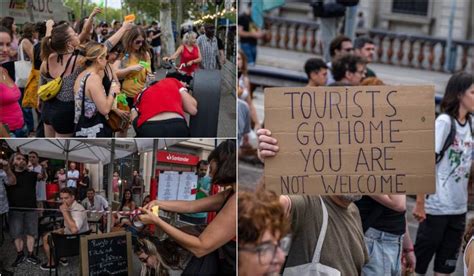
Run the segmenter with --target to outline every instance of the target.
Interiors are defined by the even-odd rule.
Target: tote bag
[[[24,88],[26,86],[27,82],[29,76],[31,71],[32,65],[31,61],[26,61],[24,56],[23,45],[24,40],[21,41],[19,48],[19,60],[14,62],[15,70],[15,81],[16,85],[20,88]]]

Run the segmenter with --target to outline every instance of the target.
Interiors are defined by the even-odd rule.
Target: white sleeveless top
[[[467,244],[465,248],[465,250],[463,256],[463,262],[464,266],[463,264],[464,270],[464,276],[468,276],[468,269],[466,263],[466,252],[469,247],[469,246],[474,239],[474,237],[473,235]]]

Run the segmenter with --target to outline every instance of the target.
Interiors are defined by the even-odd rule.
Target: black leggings
[[[156,121],[148,121],[144,123],[139,127],[137,127],[138,116],[132,123],[136,133],[136,137],[153,137],[157,138],[170,137],[190,137],[190,133],[186,121],[182,118],[176,118],[164,120]]]

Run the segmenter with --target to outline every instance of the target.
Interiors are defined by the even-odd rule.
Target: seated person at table
[[[102,196],[98,194],[95,194],[95,192],[94,188],[89,188],[87,191],[87,196],[82,202],[83,207],[87,210],[103,211],[107,211],[108,209],[108,203],[106,199]]]
[[[125,189],[121,204],[119,210],[120,211],[134,211],[137,207],[135,203],[132,199],[132,194],[130,189]],[[132,226],[131,217],[133,216],[130,214],[115,214],[114,217],[115,218],[114,227],[123,227],[127,228],[127,226]]]
[[[63,188],[60,192],[60,197],[63,203],[59,208],[64,218],[64,224],[65,228],[58,229],[53,231],[54,233],[67,234],[76,234],[83,233],[89,230],[87,219],[87,215],[83,206],[76,201],[75,200],[75,191],[70,188]],[[43,247],[48,261],[39,267],[43,270],[49,270],[50,268],[54,271],[57,265],[54,263],[54,259],[50,258],[50,248],[48,240],[51,235],[50,232],[43,237]],[[64,266],[68,265],[68,261],[65,259],[61,259],[60,263]]]
[[[81,203],[86,210],[94,211],[98,211],[98,213],[87,213],[89,221],[90,223],[92,219],[95,222],[99,223],[101,231],[104,224],[106,226],[106,217],[103,212],[108,210],[108,203],[106,199],[102,196],[98,194],[95,194],[95,190],[92,188],[87,188],[87,196]]]

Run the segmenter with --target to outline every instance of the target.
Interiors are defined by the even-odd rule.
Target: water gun
[[[135,16],[134,14],[130,14],[126,16],[125,15],[124,20],[126,22],[133,21],[135,20]]]
[[[128,103],[126,99],[126,95],[124,93],[120,93],[116,98],[117,104],[117,108],[124,111],[130,111],[130,109],[128,105]]]
[[[153,214],[157,216],[158,216],[159,210],[159,206],[157,205],[153,206],[151,209]]]
[[[141,61],[143,60],[139,61],[139,65],[143,66],[145,69],[150,70],[151,70],[151,64],[149,62],[143,61]]]

